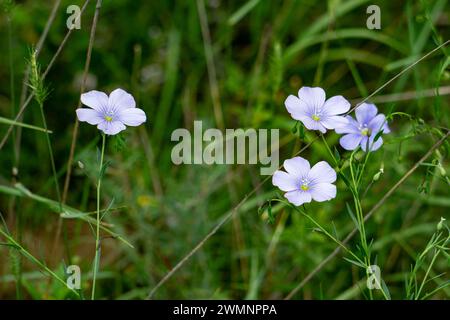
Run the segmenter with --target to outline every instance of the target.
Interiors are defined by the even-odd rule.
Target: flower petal
[[[126,109],[120,110],[118,114],[117,115],[117,120],[121,121],[124,124],[128,126],[138,126],[146,121],[146,115],[144,111],[138,108],[128,108]]]
[[[340,134],[353,133],[360,133],[359,126],[358,122],[351,117],[351,116],[348,115],[344,118],[347,120],[347,124],[343,125],[344,126],[339,126],[335,128],[336,133]]]
[[[369,137],[367,136],[362,136],[362,137],[360,144],[361,148],[365,153],[367,148],[367,147],[369,144]]]
[[[307,203],[311,202],[311,196],[309,192],[307,192],[296,190],[297,191],[292,191],[288,192],[285,194],[285,198],[291,203],[297,206],[299,206],[305,203]]]
[[[299,119],[308,130],[318,130],[323,133],[327,133],[325,132],[327,131],[325,127],[321,122],[322,121],[316,121],[309,117],[304,117],[301,119]]]
[[[136,103],[132,95],[128,93],[122,89],[118,88],[111,92],[109,96],[108,104],[111,109],[117,111],[129,108],[134,108],[136,107]]]
[[[301,87],[298,93],[298,98],[308,105],[312,105],[314,107],[318,109],[323,107],[325,100],[325,92],[322,88],[318,87]]]
[[[308,177],[311,181],[312,185],[320,183],[331,183],[335,181],[336,181],[336,173],[334,169],[326,162],[324,161],[320,161],[312,167],[308,175]]]
[[[302,178],[306,176],[310,170],[310,163],[305,159],[301,157],[293,157],[295,158],[285,160],[283,164],[284,167],[287,172],[293,176],[298,178]]]
[[[78,120],[82,122],[86,122],[92,125],[96,125],[104,121],[104,120],[101,113],[96,110],[92,109],[84,108],[80,108],[76,110],[76,112]]]
[[[371,150],[372,152],[377,150],[382,146],[383,142],[383,139],[384,138],[380,137],[374,142],[373,143],[371,147]]]
[[[305,117],[310,117],[312,113],[312,112],[309,108],[308,104],[307,104],[298,98],[293,95],[289,95],[285,101],[285,106],[287,110],[291,115],[292,118],[297,120],[301,120]]]
[[[110,135],[114,135],[126,129],[126,126],[122,123],[119,121],[111,121],[113,122],[106,121],[102,121],[104,122],[99,123],[97,127],[97,128],[105,133],[105,134]]]
[[[293,176],[283,171],[279,170],[277,170],[273,175],[272,179],[272,183],[273,185],[278,187],[280,190],[285,191],[292,191],[298,189],[297,179]]]
[[[313,186],[310,191],[313,200],[319,202],[327,201],[332,199],[336,197],[336,186],[332,184],[328,183],[320,183]]]
[[[368,139],[366,138],[365,140],[361,141],[361,149],[365,152],[367,152],[367,147],[368,145],[368,149],[372,152],[375,151],[379,149],[383,143],[383,140],[381,136],[374,142],[375,135],[370,135],[372,136]]]
[[[368,124],[368,128],[371,130],[372,134],[376,134],[375,135],[380,131],[383,130],[384,135],[385,134],[390,132],[390,130],[387,124],[387,122],[384,114],[379,114],[373,118]]]
[[[81,94],[81,102],[85,105],[89,107],[98,111],[102,111],[108,107],[108,97],[105,93],[100,91],[93,90],[86,93]]]
[[[345,127],[348,125],[349,121],[348,119],[342,116],[325,116],[320,122],[325,128],[330,129],[335,129]]]
[[[347,150],[355,150],[361,142],[361,141],[363,138],[364,137],[360,134],[356,134],[352,133],[351,134],[347,134],[341,137],[339,142],[342,147]]]
[[[378,111],[375,105],[373,104],[366,103],[362,103],[361,105],[356,108],[355,112],[357,121],[362,125],[366,124],[367,125],[376,115]]]
[[[350,110],[351,105],[343,96],[339,95],[338,96],[334,96],[328,99],[325,103],[323,107],[324,111],[325,112],[329,115],[336,115],[345,113]]]

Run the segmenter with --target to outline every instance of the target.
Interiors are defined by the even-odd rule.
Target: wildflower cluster
[[[390,132],[385,115],[379,114],[375,104],[363,103],[356,108],[355,112],[356,120],[351,116],[347,114],[351,105],[344,97],[339,95],[326,99],[325,91],[319,87],[301,87],[297,96],[289,95],[285,101],[285,105],[292,118],[301,122],[309,130],[316,130],[323,134],[330,130],[334,130],[339,134],[343,134],[339,141],[341,146],[346,150],[355,150],[359,147],[365,152],[372,152],[380,148],[383,143],[382,135]],[[292,204],[299,206],[312,200],[319,202],[331,200],[336,197],[336,186],[332,184],[336,179],[336,172],[326,161],[317,162],[311,169],[309,161],[300,157],[284,160],[283,166],[286,171],[277,170],[274,174],[272,179],[273,185],[286,192],[285,197]]]

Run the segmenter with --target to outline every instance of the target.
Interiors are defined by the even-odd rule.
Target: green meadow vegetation
[[[446,299],[450,298],[450,190],[450,3],[446,0],[327,0],[253,0],[235,1],[213,0],[168,1],[94,0],[0,0],[0,299]],[[337,195],[332,200],[296,206],[284,199],[283,192],[273,185],[271,176],[260,175],[260,164],[174,164],[171,155],[176,142],[170,140],[173,131],[182,127],[194,131],[194,121],[202,121],[204,129],[279,129],[280,167],[285,159],[301,156],[313,164],[326,160],[337,173]],[[332,130],[324,133],[308,130],[287,112],[284,100],[302,87],[323,87],[328,97],[342,95],[351,102],[351,112],[362,102],[372,102],[386,117],[391,132],[383,135],[383,145],[375,152],[347,151],[339,146],[340,135]],[[146,123],[106,137],[96,127],[77,120],[75,109],[82,107],[80,95],[93,89],[109,93],[118,87],[130,92],[147,117]],[[375,4],[381,9],[381,30],[367,28],[367,7]],[[68,267],[76,265],[81,271],[80,289],[67,287]],[[80,29],[66,27],[72,4],[81,8]],[[371,265],[379,266],[381,274],[378,290],[367,288]]]

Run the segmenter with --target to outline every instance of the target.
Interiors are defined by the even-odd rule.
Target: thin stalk
[[[440,238],[441,234],[438,234],[430,247],[430,251],[434,246],[435,251],[432,259],[427,269],[421,284],[414,297],[415,300],[421,299],[420,295],[427,281],[427,279],[432,269],[432,268],[441,252],[441,250],[446,250],[444,249],[443,249],[445,245],[450,239],[450,232],[447,237],[447,238],[442,241],[441,242]],[[429,250],[428,251],[428,248],[424,250],[424,252],[419,256],[418,261],[425,259],[425,258]],[[416,265],[414,269],[414,272],[416,272],[416,267],[420,265],[416,263]],[[439,243],[441,243],[442,242],[442,248]]]
[[[357,180],[357,184],[358,186],[360,185],[363,174],[365,168],[371,153],[370,151],[366,153],[366,156],[362,167],[359,175]]]
[[[35,257],[23,247],[13,238],[6,232],[1,228],[0,229],[0,234],[6,238],[9,243],[23,255],[27,258],[32,262],[37,265],[47,273],[53,278],[66,287],[67,287],[66,281],[65,281],[43,263]],[[79,297],[80,297],[80,295],[76,290],[72,289],[69,289],[74,293]]]
[[[366,234],[365,229],[364,221],[364,217],[361,205],[358,194],[357,194],[353,196],[354,198],[355,209],[357,214],[357,218],[359,226],[361,241],[364,250],[367,258],[369,258],[369,254],[368,250]]]
[[[439,148],[446,140],[450,135],[450,131],[447,130],[446,134],[433,145],[407,172],[386,192],[383,196],[372,208],[365,216],[364,219],[366,221],[372,217],[373,215],[386,201],[417,169],[424,162],[432,155],[435,150]],[[291,299],[301,289],[331,261],[338,255],[341,250],[341,247],[338,247],[318,264],[309,274],[305,276],[302,280],[284,299],[287,300]],[[357,228],[355,227],[345,238],[342,242],[345,246],[357,233]]]
[[[45,131],[46,141],[49,153],[51,164],[53,177],[54,179],[55,187],[59,204],[59,206],[62,213],[62,208],[61,195],[59,186],[58,181],[56,167],[54,159],[53,149],[52,148],[49,134],[46,121],[43,104],[39,102],[39,107],[42,120]]]
[[[97,204],[96,227],[96,248],[94,261],[93,280],[92,291],[91,296],[91,300],[95,300],[96,279],[99,266],[100,254],[100,198],[101,188],[103,163],[106,138],[105,134],[102,134],[102,145],[100,163],[99,170],[99,174],[97,186]]]
[[[16,112],[15,91],[15,81],[14,64],[13,53],[12,20],[10,14],[8,14],[7,19],[8,36],[9,56],[10,82],[11,109],[12,113],[12,117],[15,117]],[[19,255],[16,262],[14,265],[13,269],[16,279],[16,296],[18,300],[22,299],[22,293],[21,289],[22,285],[22,263]],[[14,213],[14,200],[12,199],[10,203],[10,213],[12,216],[16,216],[16,221],[17,231],[20,240],[22,235],[21,220],[20,215],[17,211],[17,214]],[[17,160],[18,156],[17,150],[13,143],[12,148],[12,152],[14,159],[14,164]],[[16,135],[16,130],[13,130],[12,135],[14,140]],[[16,259],[13,256],[12,259]]]
[[[353,159],[355,152],[352,152],[350,159],[350,173],[354,191],[352,192],[356,214],[357,224],[358,222],[361,242],[362,247],[364,252],[363,262],[358,258],[357,260],[366,266],[366,276],[369,277],[370,275],[368,269],[371,264],[370,251],[368,247],[366,234],[365,229],[364,220],[364,216],[359,196],[359,188],[362,176],[369,157],[370,151],[365,157],[365,161],[360,171],[356,176],[353,167]],[[325,145],[327,150],[331,156],[335,164],[338,165],[338,161],[336,160],[323,134],[320,135]],[[373,297],[371,290],[369,290],[369,297],[372,301]],[[352,256],[356,256],[351,251],[344,247],[347,252],[351,252]],[[384,290],[382,290],[385,297],[387,299]],[[343,246],[340,244],[341,248]]]
[[[16,114],[15,89],[15,80],[14,67],[13,50],[12,45],[13,47],[12,32],[12,23],[11,18],[9,15],[7,18],[8,37],[9,55],[10,82],[11,107],[12,115],[14,118]],[[13,144],[13,148],[14,162],[17,158],[17,154],[16,149]],[[15,139],[15,130],[13,130],[12,135],[13,135],[13,139]]]
[[[370,259],[370,255],[369,255],[366,236],[364,224],[364,217],[359,197],[358,187],[362,176],[363,172],[359,173],[358,177],[355,177],[355,175],[352,164],[353,160],[354,152],[350,155],[350,172],[354,190],[352,193],[354,200],[355,209],[357,214],[357,219],[359,226],[360,233],[362,245],[366,255],[366,258]],[[333,160],[336,166],[338,162],[336,159],[323,134],[320,134],[321,138],[323,141],[326,148]],[[368,154],[365,158],[365,162],[361,171],[364,170],[366,164],[368,159]],[[365,265],[370,265],[370,261],[366,261]]]
[[[90,35],[86,56],[85,67],[84,66],[83,78],[80,89],[80,94],[84,92],[84,90],[91,60],[92,51],[99,13],[100,8],[103,0],[97,0],[96,10],[95,11],[92,25]],[[70,181],[70,177],[72,172],[72,165],[75,149],[76,140],[78,128],[78,118],[75,117],[75,123],[72,134],[72,139],[69,154],[69,159],[67,163],[67,170],[66,175],[64,181],[62,195],[62,203],[65,204],[67,199]],[[56,248],[62,229],[63,231],[63,237],[65,244],[67,241],[67,229],[65,225],[63,229],[63,221],[60,217],[58,223],[53,242],[53,248]],[[71,260],[70,252],[71,251],[67,250],[68,256],[68,260]],[[79,100],[77,108],[81,108],[81,103]]]
[[[435,254],[434,254],[431,262],[427,269],[424,277],[422,281],[416,296],[415,295],[415,300],[418,300],[425,284],[429,274],[435,262],[437,257],[438,257],[440,252],[439,250],[435,250]]]
[[[272,201],[280,202],[292,208],[296,211],[300,213],[308,219],[328,237],[342,248],[348,253],[356,260],[362,264],[363,264],[359,257],[358,257],[350,250],[339,240],[333,236],[313,218],[307,213],[305,208],[302,210],[281,199],[273,199]]]
[[[335,165],[337,166],[338,164],[338,162],[334,156],[334,155],[329,146],[323,134],[321,133],[320,135],[327,149],[327,150],[332,158]]]
[[[350,166],[349,164],[351,177],[354,191],[353,196],[356,213],[356,216],[359,227],[361,242],[363,248],[366,256],[366,258],[370,258],[368,250],[366,235],[364,221],[364,216],[361,205],[359,197],[359,186],[353,169],[353,165],[352,165],[355,152],[352,152],[350,159]],[[362,172],[358,175],[362,177]],[[366,261],[370,266],[370,261]]]
[[[364,264],[363,261],[362,262],[358,256],[357,256],[349,249],[339,240],[334,237],[313,218],[308,214],[304,211],[292,206],[293,208],[307,218],[317,227],[328,237],[342,248],[356,260],[362,264]]]
[[[63,49],[74,29],[69,29],[52,58],[42,75],[42,79],[46,79],[45,78],[53,66],[56,60]],[[13,121],[19,121],[24,112],[26,108],[34,97],[34,93],[31,93],[25,100]],[[7,130],[5,134],[0,142],[0,150],[2,149],[6,142],[13,128],[13,125],[10,125]],[[80,16],[85,10],[90,0],[86,0],[82,7],[80,12]]]

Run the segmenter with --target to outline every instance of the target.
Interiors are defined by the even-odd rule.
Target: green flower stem
[[[307,218],[317,227],[328,237],[337,244],[341,247],[357,261],[362,264],[365,264],[360,260],[361,259],[357,256],[349,249],[339,240],[333,236],[323,227],[313,218],[308,214],[307,214],[306,210],[301,210],[295,207],[293,207],[293,208]]]
[[[302,210],[283,200],[279,199],[274,199],[271,201],[277,201],[283,203],[288,206],[292,208],[296,211],[300,213],[308,219],[329,238],[341,247],[357,261],[361,263],[361,264],[365,264],[360,260],[361,259],[357,256],[350,250],[339,240],[333,236],[313,218],[308,214],[304,208]]]
[[[353,167],[353,162],[355,151],[353,151],[350,157],[350,170],[352,186],[352,194],[353,196],[357,222],[360,235],[361,243],[364,253],[364,262],[343,245],[338,243],[343,248],[354,257],[357,261],[366,266],[366,276],[370,277],[369,271],[369,267],[371,264],[371,254],[367,242],[364,220],[364,216],[359,195],[359,188],[362,179],[363,173],[369,158],[370,152],[367,153],[365,157],[363,166],[356,177]],[[336,166],[339,164],[329,146],[323,134],[320,135],[325,145],[327,150],[332,158]],[[336,239],[320,228],[324,233],[334,241],[336,242]],[[371,290],[369,290],[369,296],[372,301],[373,295]],[[388,298],[386,294],[382,288],[383,295],[387,300]],[[343,174],[341,171],[339,174]],[[307,215],[308,218],[312,219]]]
[[[362,169],[357,178],[355,176],[352,165],[354,153],[353,151],[350,157],[350,170],[353,186],[353,192],[352,192],[354,200],[355,208],[357,215],[357,221],[359,225],[359,228],[362,246],[364,250],[366,263],[363,263],[368,266],[370,265],[370,253],[368,249],[366,236],[364,222],[364,218],[361,205],[359,198],[359,184],[361,180],[365,166],[369,157],[368,154],[365,158],[365,161]],[[333,160],[336,166],[339,164],[329,146],[323,134],[320,134],[326,148]]]
[[[330,148],[323,134],[321,132],[320,135],[327,149],[327,150],[332,158],[335,165],[335,166],[339,166],[337,165],[339,164]]]
[[[358,181],[361,181],[355,177],[355,174],[353,169],[353,165],[352,165],[355,152],[352,152],[350,159],[350,170],[354,191],[355,192],[353,196],[356,213],[357,223],[358,221],[362,247],[365,254],[366,264],[370,266],[370,253],[368,248],[364,222],[364,215],[362,209],[361,203],[359,198],[359,194],[358,189],[359,191]],[[362,172],[358,175],[361,177],[363,173]]]
[[[369,158],[371,153],[371,151],[368,151],[366,154],[364,162],[359,175],[357,179],[357,185],[360,186],[361,181],[363,174],[364,171]]]
[[[105,134],[102,134],[102,145],[100,163],[99,170],[99,174],[97,186],[97,204],[96,227],[96,235],[95,256],[94,261],[93,280],[91,298],[93,301],[95,298],[96,280],[100,262],[100,254],[101,250],[100,245],[100,197],[103,165],[106,138]]]
[[[51,163],[53,178],[54,180],[57,197],[59,204],[59,208],[62,213],[62,206],[61,195],[59,186],[58,181],[56,168],[53,151],[52,148],[50,138],[50,133],[49,133],[47,125],[45,116],[43,103],[42,101],[38,101],[41,116],[43,124],[43,127],[45,131],[46,141]]]

